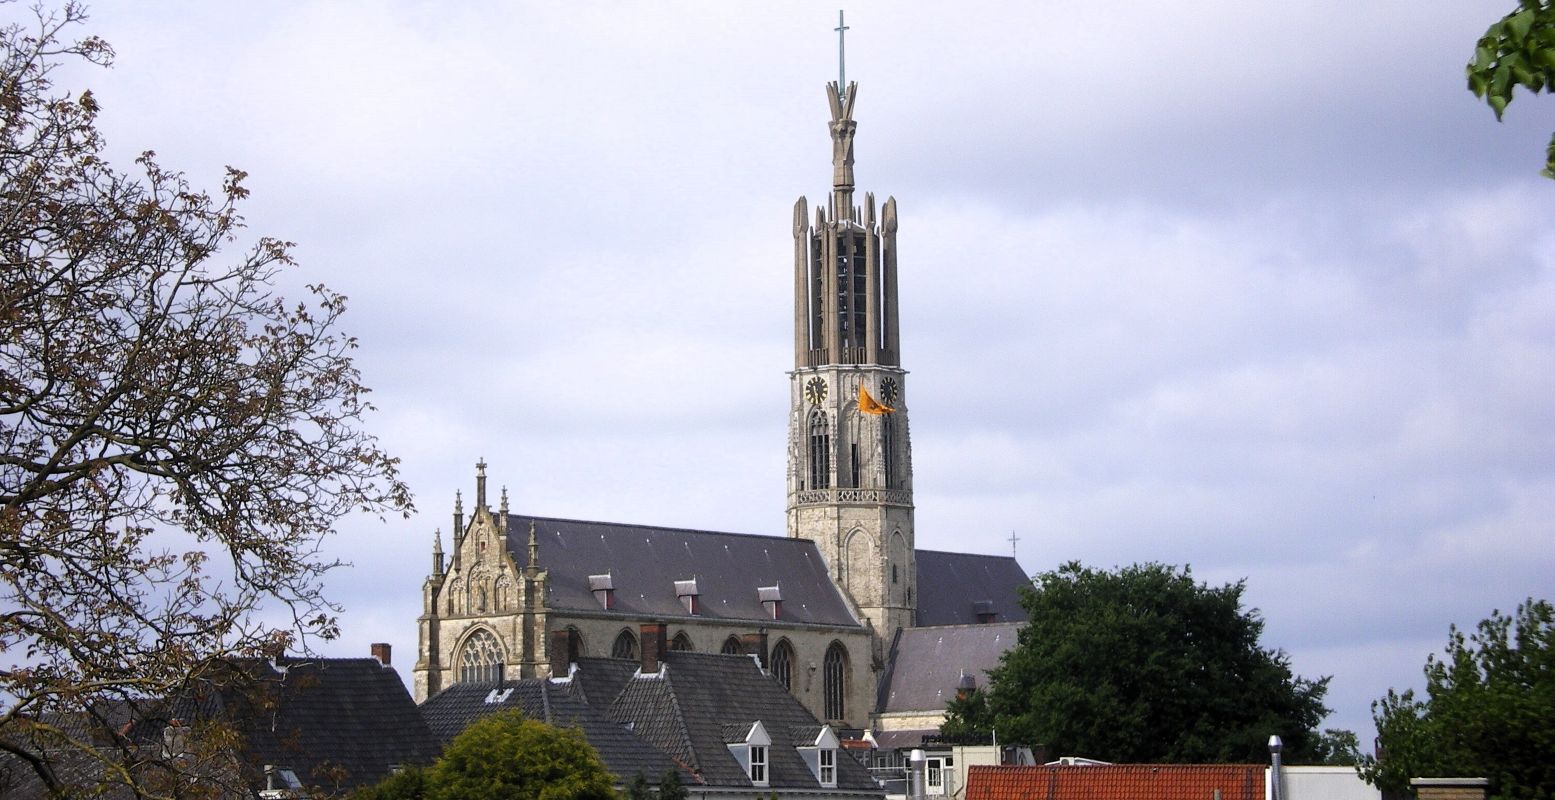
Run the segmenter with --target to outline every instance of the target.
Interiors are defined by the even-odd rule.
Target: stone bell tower
[[[816,209],[812,226],[804,197],[794,207],[794,370],[790,374],[790,413],[787,488],[787,535],[815,541],[833,578],[874,629],[877,654],[897,628],[912,626],[917,593],[906,372],[900,367],[897,295],[896,203],[888,198],[877,218],[874,196],[867,193],[862,207],[854,205],[853,143],[856,83],[828,83],[834,185],[826,207]]]

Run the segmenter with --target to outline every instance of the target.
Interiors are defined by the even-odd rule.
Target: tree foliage
[[[1555,0],[1520,0],[1518,7],[1488,28],[1476,45],[1473,59],[1466,68],[1469,89],[1489,105],[1499,121],[1514,97],[1514,90],[1520,86],[1534,93],[1555,90]],[[1547,146],[1547,162],[1542,174],[1555,179],[1555,136]]]
[[[1424,670],[1426,681],[1426,699],[1417,699],[1412,690],[1392,691],[1371,706],[1378,734],[1380,757],[1362,757],[1362,775],[1383,790],[1406,790],[1411,777],[1448,776],[1489,778],[1492,798],[1555,799],[1555,608],[1547,601],[1529,599],[1509,617],[1496,610],[1467,636],[1453,625],[1443,657],[1428,656]]]
[[[1241,608],[1242,582],[1215,587],[1195,582],[1189,570],[1151,563],[1104,572],[1072,562],[1038,576],[1021,601],[1029,617],[1014,646],[991,673],[986,706],[1000,740],[1048,745],[1054,753],[1122,762],[1260,762],[1267,759],[1266,743],[1271,733],[1282,736],[1290,764],[1318,760],[1316,727],[1328,711],[1322,704],[1328,679],[1308,680],[1292,674],[1286,654],[1259,645],[1263,624],[1256,611]]]
[[[38,10],[35,22],[0,27],[0,697],[0,749],[26,760],[44,781],[66,792],[42,751],[97,754],[101,735],[126,705],[173,692],[219,656],[256,656],[269,647],[336,633],[335,608],[321,593],[321,576],[334,565],[319,555],[320,539],[348,511],[408,512],[411,500],[390,459],[360,427],[370,405],[350,355],[357,342],[336,330],[346,299],[316,284],[304,302],[289,302],[275,292],[278,274],[293,265],[289,243],[264,237],[240,248],[244,172],[229,167],[219,191],[207,194],[145,152],[126,173],[108,164],[96,122],[100,104],[90,91],[64,91],[53,84],[60,65],[76,59],[106,66],[114,53],[100,38],[67,39],[68,28],[85,18],[73,2],[56,11]],[[257,621],[259,607],[290,610],[293,623],[277,628]]]
[[[514,710],[490,715],[476,722],[455,738],[431,769],[427,779],[429,800],[616,800],[611,777],[594,750],[576,729],[559,729],[524,717]]]

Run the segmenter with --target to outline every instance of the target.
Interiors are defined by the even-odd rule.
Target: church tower
[[[790,376],[791,401],[787,485],[787,535],[816,542],[831,575],[873,630],[877,664],[896,629],[914,625],[916,574],[907,388],[900,360],[897,295],[896,203],[888,198],[877,217],[874,195],[866,194],[862,208],[854,204],[853,144],[856,83],[844,83],[827,84],[833,157],[833,187],[826,207],[816,209],[812,226],[804,197],[794,207],[794,369]]]

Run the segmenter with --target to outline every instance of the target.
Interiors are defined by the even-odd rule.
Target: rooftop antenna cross
[[[1009,539],[1012,546],[1012,558],[1017,557],[1016,544],[1019,540],[1014,530],[1012,530]]]
[[[839,8],[839,26],[833,30],[839,33],[839,73],[838,92],[839,100],[843,98],[847,91],[847,84],[845,78],[845,32],[849,29],[844,22],[844,11]]]

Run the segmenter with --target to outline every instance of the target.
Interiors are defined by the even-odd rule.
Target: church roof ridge
[[[733,536],[797,542],[806,540],[796,539],[783,535],[714,530],[630,522],[617,522],[605,520],[594,520],[521,514],[509,514],[509,528],[513,528],[515,521],[521,520],[528,521],[607,526],[613,528],[651,530],[723,536]]]

